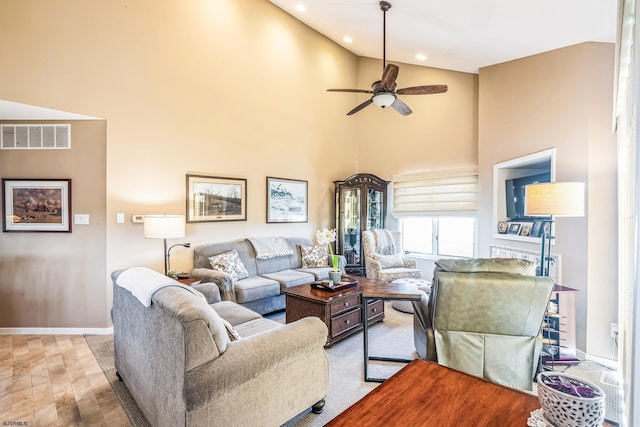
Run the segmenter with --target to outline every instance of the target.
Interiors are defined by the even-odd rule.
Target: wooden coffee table
[[[282,291],[286,296],[286,323],[290,323],[305,317],[312,316],[320,318],[328,327],[328,335],[326,347],[330,347],[337,342],[363,329],[362,319],[365,315],[368,320],[367,325],[384,319],[384,301],[369,298],[365,306],[362,296],[363,292],[362,277],[348,276],[359,281],[356,285],[333,292],[312,288],[310,284],[305,284],[288,288]],[[366,305],[367,310],[363,310]]]
[[[491,383],[437,364],[418,359],[413,361],[390,378],[328,423],[330,427],[347,426],[410,426],[414,427],[481,426],[526,426],[531,412],[541,407],[536,396]]]

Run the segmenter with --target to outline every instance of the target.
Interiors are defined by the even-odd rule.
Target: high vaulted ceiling
[[[618,2],[614,0],[540,0],[534,1],[512,0],[389,0],[392,6],[387,13],[387,60],[466,72],[477,73],[480,68],[584,42],[615,42]],[[378,0],[268,0],[322,34],[359,56],[382,58],[383,16]],[[426,55],[426,60],[415,59],[417,54]],[[353,40],[350,44],[343,40],[346,35]],[[296,9],[298,5],[304,6],[304,13]]]

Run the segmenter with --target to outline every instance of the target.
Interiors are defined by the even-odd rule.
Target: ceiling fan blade
[[[397,97],[396,99],[391,106],[399,113],[405,116],[406,116],[412,113],[412,111],[409,106],[399,99]]]
[[[447,85],[427,85],[423,86],[419,86],[403,88],[397,90],[397,94],[408,95],[414,95],[431,94],[442,93],[447,92],[448,88]]]
[[[327,89],[328,92],[345,92],[362,93],[373,94],[373,91],[369,90],[355,89]]]
[[[399,66],[392,64],[387,64],[385,68],[381,79],[381,83],[386,89],[390,89],[395,82],[397,78],[399,70]]]
[[[374,102],[370,99],[362,103],[346,114],[348,115],[352,115],[361,110],[369,105],[373,103]]]

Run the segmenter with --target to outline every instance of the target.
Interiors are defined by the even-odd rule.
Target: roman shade
[[[478,200],[478,166],[444,170],[439,170],[420,173],[393,175],[393,216],[397,218],[415,216],[476,215]]]

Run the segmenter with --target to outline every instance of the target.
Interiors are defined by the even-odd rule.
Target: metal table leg
[[[363,302],[362,314],[363,332],[363,344],[364,366],[364,382],[377,382],[382,383],[387,379],[381,378],[370,378],[368,375],[368,361],[371,360],[405,363],[413,362],[413,359],[398,358],[375,356],[369,356],[368,345],[368,302],[369,298],[363,296],[362,300]],[[374,298],[378,300],[383,298]]]

